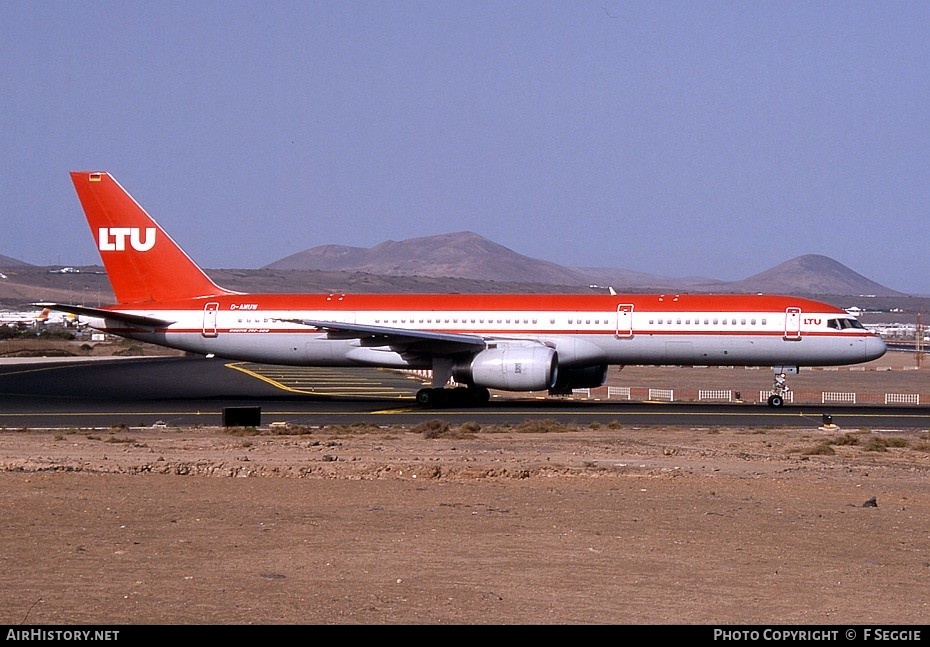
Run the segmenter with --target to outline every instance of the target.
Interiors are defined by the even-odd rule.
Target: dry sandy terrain
[[[930,441],[926,430],[903,432],[817,428],[814,420],[808,429],[583,428],[579,429],[372,428],[304,429],[301,435],[238,435],[216,428],[77,431],[7,431],[0,433],[0,624],[551,623],[925,624],[930,618]]]

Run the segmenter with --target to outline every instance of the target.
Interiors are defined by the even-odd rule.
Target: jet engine
[[[556,350],[543,346],[527,346],[523,347],[493,348],[482,351],[469,360],[455,365],[453,369],[453,378],[456,382],[509,391],[522,391],[545,390],[552,388],[556,381],[558,373]]]

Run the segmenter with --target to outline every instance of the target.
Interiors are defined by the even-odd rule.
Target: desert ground
[[[808,624],[925,624],[930,616],[930,439],[927,431],[802,428],[673,428],[567,427],[539,422],[507,427],[449,426],[432,419],[418,428],[373,427],[265,429],[165,428],[86,430],[5,430],[0,433],[0,499],[5,527],[0,537],[0,621],[4,624]]]

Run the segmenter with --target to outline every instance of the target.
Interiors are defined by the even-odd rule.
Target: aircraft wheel
[[[783,405],[784,401],[782,397],[778,395],[771,395],[768,399],[768,405],[775,408],[781,407]]]
[[[422,405],[428,406],[433,404],[435,399],[434,396],[433,389],[427,388],[423,388],[418,390],[416,394],[416,402]]]

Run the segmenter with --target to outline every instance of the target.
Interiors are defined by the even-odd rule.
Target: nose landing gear
[[[790,390],[786,382],[786,374],[784,372],[776,374],[774,383],[772,393],[768,398],[767,402],[770,407],[777,408],[783,406],[785,400]]]

